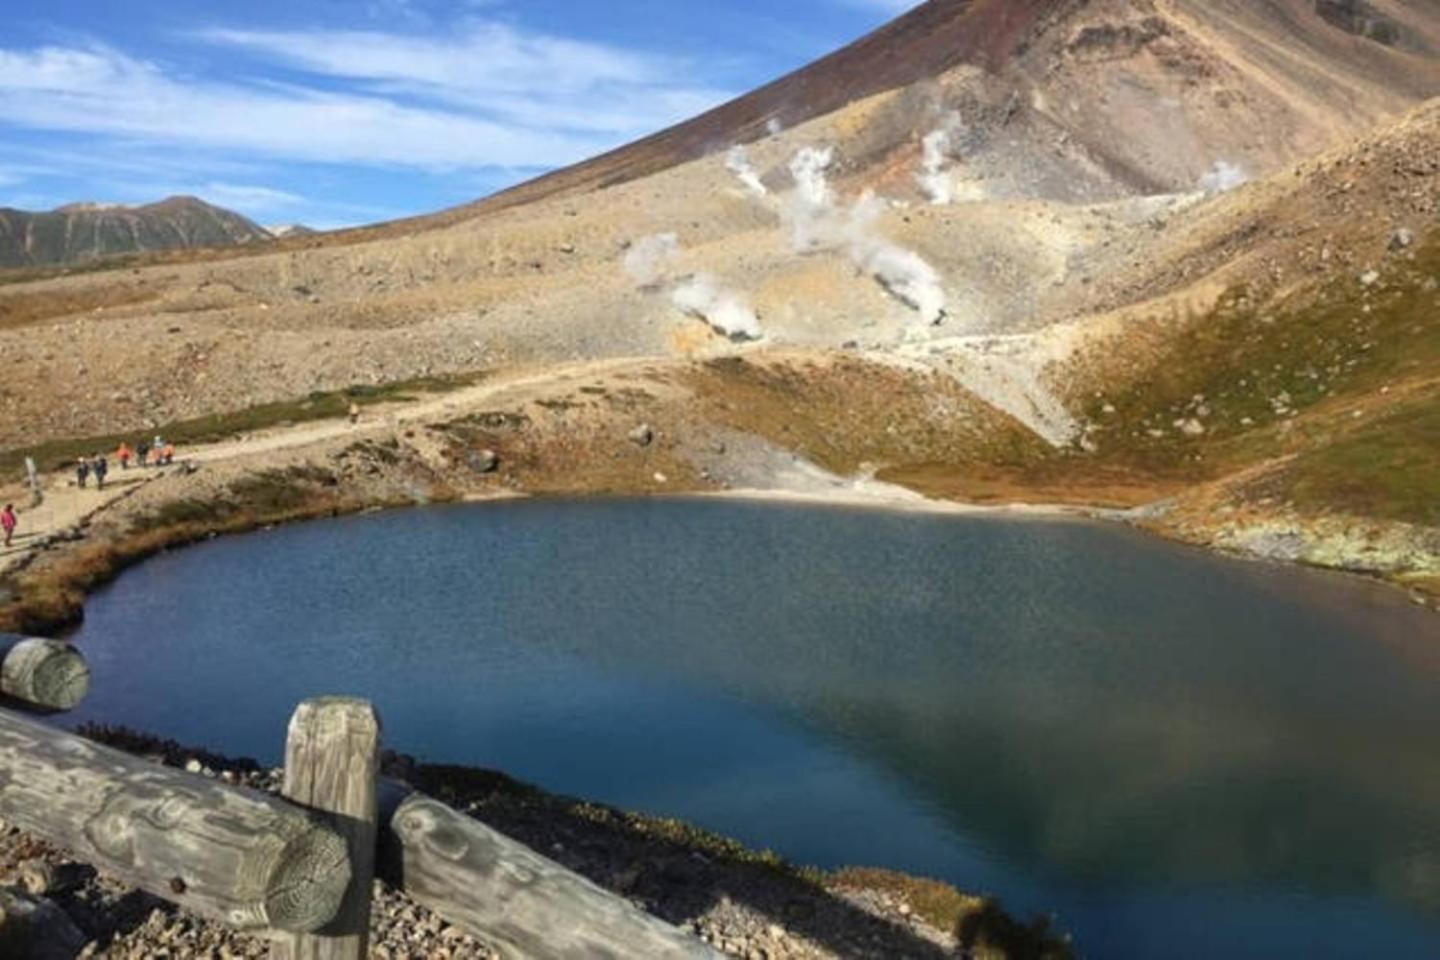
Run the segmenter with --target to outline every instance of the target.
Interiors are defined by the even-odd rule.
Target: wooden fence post
[[[316,698],[300,703],[290,721],[286,746],[283,794],[287,799],[332,816],[334,829],[348,842],[353,876],[339,912],[332,923],[312,934],[281,934],[272,941],[271,960],[363,960],[367,957],[376,838],[380,721],[369,702],[351,698]]]
[[[90,674],[84,659],[72,645],[61,641],[0,633],[0,694],[12,699],[28,710],[61,711],[73,709],[84,697],[89,690]]]

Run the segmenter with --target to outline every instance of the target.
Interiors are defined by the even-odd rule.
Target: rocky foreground
[[[674,821],[657,820],[543,793],[495,773],[471,769],[418,765],[404,757],[389,756],[389,772],[496,827],[668,921],[693,932],[727,955],[758,960],[841,958],[1069,957],[1069,946],[1048,934],[1044,921],[1027,926],[1013,921],[993,902],[964,896],[941,884],[875,871],[842,871],[828,875],[801,869]],[[100,959],[268,957],[268,943],[188,914],[162,900],[102,875],[13,826],[0,825],[0,886],[31,900],[50,900],[74,926],[80,956]],[[503,955],[377,880],[373,894],[370,956],[376,960],[490,958]],[[91,729],[88,735],[155,760],[252,789],[278,792],[283,773],[123,731]],[[0,955],[9,956],[4,913],[0,911]]]

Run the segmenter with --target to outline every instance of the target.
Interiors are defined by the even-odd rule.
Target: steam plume
[[[714,279],[708,274],[699,272],[673,291],[671,297],[672,303],[681,310],[706,322],[719,332],[736,341],[759,339],[762,335],[758,315],[737,295],[718,287]]]
[[[642,289],[656,287],[667,277],[670,267],[680,250],[679,238],[675,233],[664,233],[644,237],[634,243],[625,254],[624,265],[627,275]]]
[[[726,158],[726,166],[752,194],[758,197],[764,197],[768,195],[768,191],[751,164],[746,149],[743,145],[735,145],[728,152]]]
[[[890,295],[918,313],[925,324],[939,324],[945,317],[946,297],[937,272],[920,256],[874,234],[872,226],[883,210],[883,204],[868,192],[846,211],[836,205],[826,172],[833,159],[833,149],[803,148],[789,164],[797,185],[789,209],[793,248],[799,253],[811,253],[826,249],[843,249],[858,268],[875,279]]]
[[[797,193],[800,200],[807,205],[818,208],[829,207],[833,202],[826,171],[833,162],[834,154],[833,148],[828,147],[821,149],[806,146],[796,153],[790,164],[790,170],[796,181]]]
[[[923,192],[933,205],[948,205],[955,200],[955,187],[950,167],[956,145],[955,141],[961,127],[961,121],[958,113],[953,111],[947,114],[942,124],[924,137],[922,141],[923,152],[921,166],[916,178]]]
[[[1226,192],[1247,182],[1250,178],[1241,167],[1224,160],[1217,160],[1212,169],[1202,176],[1199,185],[1201,190],[1210,195]]]
[[[720,333],[736,341],[762,338],[762,333],[758,317],[740,296],[722,288],[712,276],[702,273],[676,278],[674,272],[681,249],[680,241],[675,233],[664,233],[644,237],[634,243],[626,254],[624,264],[627,273],[640,289],[658,293],[664,286],[673,284],[670,294],[670,302],[680,310],[704,321]]]
[[[796,153],[788,167],[797,185],[790,201],[788,214],[792,248],[799,253],[810,253],[838,245],[843,228],[825,172],[833,161],[833,149],[806,147]]]

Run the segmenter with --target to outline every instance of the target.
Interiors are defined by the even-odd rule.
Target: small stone
[[[186,761],[184,768],[186,772],[193,774],[200,774],[204,768],[203,764],[198,759],[192,758]]]
[[[32,859],[22,862],[16,870],[16,881],[19,888],[26,893],[35,897],[42,897],[55,889],[55,870],[46,862]]]
[[[494,450],[484,449],[473,453],[469,457],[470,466],[477,472],[483,474],[492,473],[499,468],[500,458]]]
[[[1414,242],[1414,235],[1412,231],[1403,227],[1396,230],[1391,236],[1389,243],[1389,249],[1392,251],[1398,251],[1410,248]]]
[[[1380,278],[1379,272],[1373,270],[1369,270],[1360,276],[1360,283],[1365,287],[1373,286]]]
[[[641,447],[647,447],[653,442],[655,434],[653,428],[648,424],[641,424],[627,434],[630,441]]]

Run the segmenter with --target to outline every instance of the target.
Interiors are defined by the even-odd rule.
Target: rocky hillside
[[[192,197],[172,197],[157,203],[137,207],[79,202],[40,214],[0,207],[0,267],[52,266],[83,263],[110,256],[182,249],[229,247],[271,239],[270,232],[241,216]]]
[[[1440,90],[1440,14],[1424,0],[1122,0],[931,0],[851,46],[703,116],[604,156],[515,189],[479,206],[483,209],[607,186],[666,170],[729,144],[754,142],[781,128],[797,126],[883,92],[920,85],[901,111],[889,111],[860,150],[846,150],[851,162],[883,162],[907,146],[905,137],[953,109],[960,109],[968,158],[1007,175],[1004,190],[1012,194],[1086,198],[1191,190],[1221,164],[1255,177],[1369,129],[1380,117],[1397,116]]]
[[[971,499],[1039,499],[1131,504],[1194,493],[1256,470],[1278,478],[1272,454],[1331,475],[1288,473],[1295,495],[1245,493],[1257,502],[1427,526],[1423,509],[1378,510],[1352,489],[1366,457],[1338,455],[1342,439],[1368,451],[1394,440],[1406,487],[1390,503],[1440,502],[1423,444],[1431,429],[1433,280],[1440,138],[1440,24],[1440,8],[1427,0],[1088,0],[934,0],[830,58],[676,129],[480,203],[429,218],[226,251],[176,253],[75,276],[13,275],[0,288],[0,447],[105,435],[282,408],[330,391],[646,359],[646,376],[699,391],[707,418],[841,473],[875,471],[928,491]],[[873,411],[854,401],[893,374],[929,396],[928,402]],[[970,422],[1009,425],[957,447],[935,429],[957,410]],[[172,375],[136,384],[129,344]],[[860,362],[840,386],[811,382],[839,356]],[[1385,410],[1396,429],[1362,437],[1354,428]],[[1421,401],[1419,419],[1404,419],[1392,404],[1403,397]],[[856,443],[839,456],[832,436],[840,423]],[[756,374],[783,351],[786,372]]]

